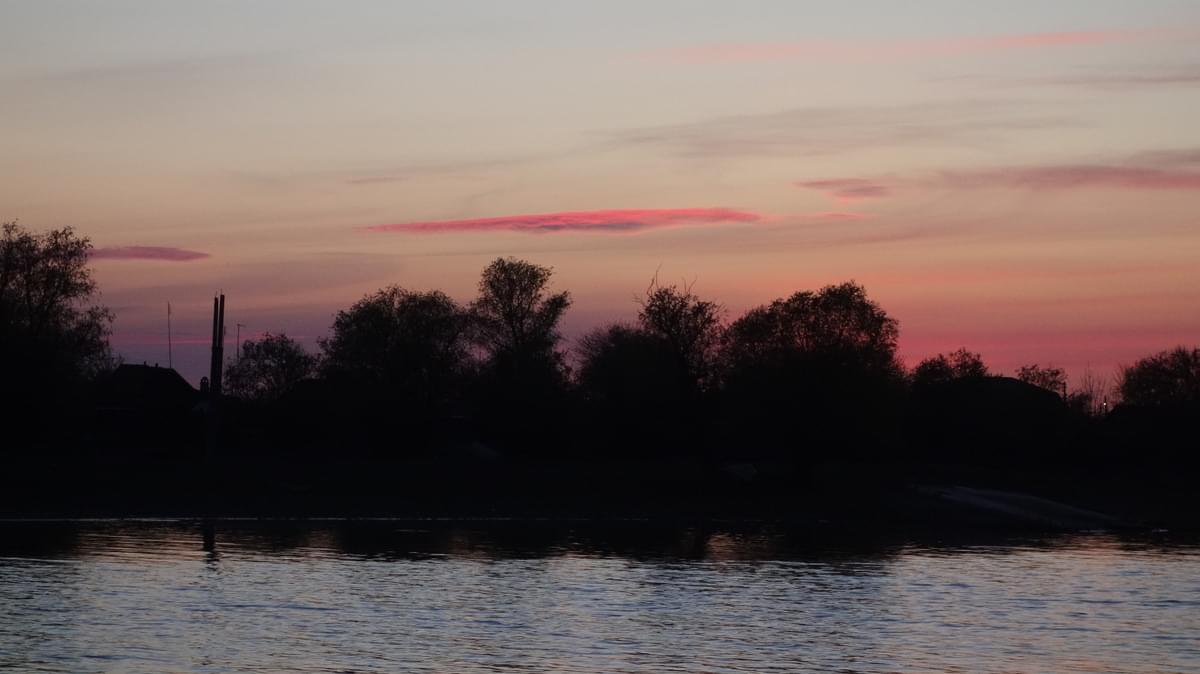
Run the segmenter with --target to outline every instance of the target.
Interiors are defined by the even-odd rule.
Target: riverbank
[[[1073,530],[1096,529],[1200,529],[1200,521],[1184,480],[1173,476],[1058,472],[1033,475],[943,466],[919,471],[891,465],[829,462],[805,466],[761,463],[722,463],[693,460],[638,462],[509,462],[488,460],[419,462],[336,462],[301,466],[284,461],[228,460],[203,463],[176,461],[119,461],[94,458],[69,462],[26,464],[4,471],[0,516],[10,518],[131,517],[337,517],[488,518],[697,521],[731,520],[784,522],[803,527],[898,530],[942,528]]]

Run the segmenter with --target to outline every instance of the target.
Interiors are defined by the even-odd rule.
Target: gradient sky
[[[337,311],[385,284],[442,289],[467,302],[484,264],[501,254],[554,266],[557,286],[574,293],[566,334],[635,314],[633,299],[656,273],[726,305],[729,317],[779,296],[853,278],[902,323],[901,351],[908,361],[965,344],[1003,373],[1033,361],[1105,373],[1144,354],[1200,338],[1200,5],[1193,0],[750,2],[526,2],[100,1],[0,0],[0,217],[37,230],[70,225],[92,238],[103,301],[117,312],[113,344],[130,361],[166,362],[165,304],[173,303],[176,366],[195,382],[205,370],[212,293],[225,290],[230,336],[285,331],[313,347]]]

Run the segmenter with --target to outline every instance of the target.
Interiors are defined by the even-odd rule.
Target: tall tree
[[[92,246],[86,237],[78,237],[70,227],[34,234],[14,222],[3,223],[0,239],[0,353],[4,353],[4,410],[24,425],[11,431],[27,431],[23,441],[47,434],[53,429],[37,423],[43,414],[56,414],[60,420],[65,401],[78,397],[86,382],[115,365],[108,341],[113,315],[106,307],[93,303],[99,291],[87,263]]]
[[[551,268],[512,258],[498,258],[485,268],[480,278],[478,298],[471,305],[476,341],[486,355],[476,392],[479,414],[492,439],[510,447],[537,453],[552,447],[562,422],[567,373],[564,357],[558,348],[561,341],[559,322],[572,302],[567,292],[552,292],[550,288]]]
[[[663,340],[636,326],[617,323],[597,328],[580,338],[576,348],[579,365],[576,374],[576,379],[586,401],[600,406],[607,410],[616,410],[627,406],[636,410],[644,410],[658,405],[678,378],[677,364]]]
[[[726,331],[723,349],[727,403],[738,418],[733,425],[742,433],[758,432],[756,442],[781,448],[818,444],[826,448],[873,445],[892,421],[902,372],[896,356],[899,324],[865,294],[863,287],[850,282],[825,287],[817,291],[803,291],[754,309],[732,323]]]
[[[824,287],[817,292],[803,291],[750,311],[730,325],[724,353],[734,367],[782,359],[812,357],[827,362],[840,362],[871,370],[892,372],[897,366],[895,354],[899,330],[898,322],[867,297],[864,288],[852,282]]]
[[[478,286],[479,294],[471,308],[476,320],[477,338],[492,358],[501,358],[519,363],[535,360],[558,360],[556,349],[560,341],[559,322],[571,303],[569,292],[551,293],[548,288],[553,269],[513,258],[498,258],[484,269]]]
[[[315,397],[323,407],[321,413],[338,419],[337,425],[344,437],[337,440],[342,445],[354,443],[391,456],[400,451],[428,450],[442,442],[443,420],[455,414],[466,375],[472,366],[469,338],[469,316],[460,305],[441,291],[416,292],[392,285],[365,297],[346,310],[337,312],[330,337],[318,341],[323,355],[320,368],[322,377],[301,399]]]
[[[1109,399],[1111,392],[1111,381],[1109,377],[1096,374],[1090,367],[1086,367],[1080,376],[1074,389],[1069,393],[1067,401],[1069,406],[1074,410],[1087,416],[1098,417],[1102,416],[1109,411]]]
[[[245,341],[237,358],[227,363],[223,380],[227,391],[231,394],[244,399],[267,402],[275,400],[296,386],[300,382],[315,375],[317,359],[306,351],[300,343],[283,334],[266,333],[260,338]]]
[[[1048,390],[1067,398],[1067,378],[1065,372],[1062,368],[1050,366],[1043,366],[1034,364],[1018,367],[1016,379]]]
[[[330,337],[319,342],[324,355],[323,368],[327,375],[346,378],[368,388],[386,390],[390,395],[423,405],[430,410],[445,402],[453,383],[469,363],[468,315],[454,300],[440,291],[416,292],[395,285],[365,297],[350,308],[336,314]]]
[[[706,399],[695,377],[665,338],[634,325],[614,324],[596,329],[582,337],[577,346],[578,365],[575,381],[580,400],[584,427],[578,439],[607,456],[622,454],[644,458],[651,455],[696,453],[711,436],[712,417],[706,413]]]
[[[656,278],[651,284],[645,297],[641,299],[638,317],[641,329],[663,341],[669,356],[675,360],[674,367],[682,379],[681,384],[687,392],[698,392],[708,387],[715,379],[717,354],[723,330],[721,320],[723,309],[718,303],[701,299],[692,292],[689,284],[683,287],[659,285]]]
[[[981,356],[964,348],[961,348],[948,354],[940,354],[927,358],[919,363],[910,374],[910,378],[915,388],[922,388],[959,379],[970,379],[988,377],[990,373]]]
[[[1186,348],[1181,346],[1143,358],[1123,369],[1120,375],[1119,390],[1122,402],[1142,406],[1193,405],[1200,404],[1200,348]]]

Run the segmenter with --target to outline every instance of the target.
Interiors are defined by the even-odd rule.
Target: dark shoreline
[[[546,558],[577,554],[631,559],[734,561],[749,562],[878,559],[892,558],[912,550],[933,550],[938,554],[1025,549],[1092,548],[1156,551],[1189,550],[1200,546],[1200,532],[1155,529],[1071,530],[1008,526],[974,527],[944,525],[895,529],[844,527],[761,520],[710,520],[523,518],[354,518],[224,518],[158,517],[154,518],[0,519],[0,557],[57,557],[85,553],[174,557],[203,553],[211,563],[227,553],[284,556],[332,553],[381,560],[427,560],[459,557],[485,560]]]
[[[1200,515],[1184,477],[1059,472],[1034,475],[951,467],[908,474],[893,465],[837,463],[816,465],[728,464],[682,460],[636,463],[341,463],[299,466],[278,461],[228,461],[205,467],[178,461],[147,465],[108,461],[12,466],[1,481],[0,520],[50,520],[66,518],[305,519],[460,521],[724,523],[773,524],[816,531],[1002,530],[1057,531],[1101,530],[1124,531],[1200,531]]]

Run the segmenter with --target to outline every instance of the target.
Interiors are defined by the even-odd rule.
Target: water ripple
[[[27,672],[598,672],[1129,672],[1200,672],[1200,555],[1196,546],[1100,535],[987,541],[820,542],[780,532],[529,526],[515,521],[497,527],[383,523],[217,523],[215,547],[206,551],[198,522],[0,524],[0,670]]]

